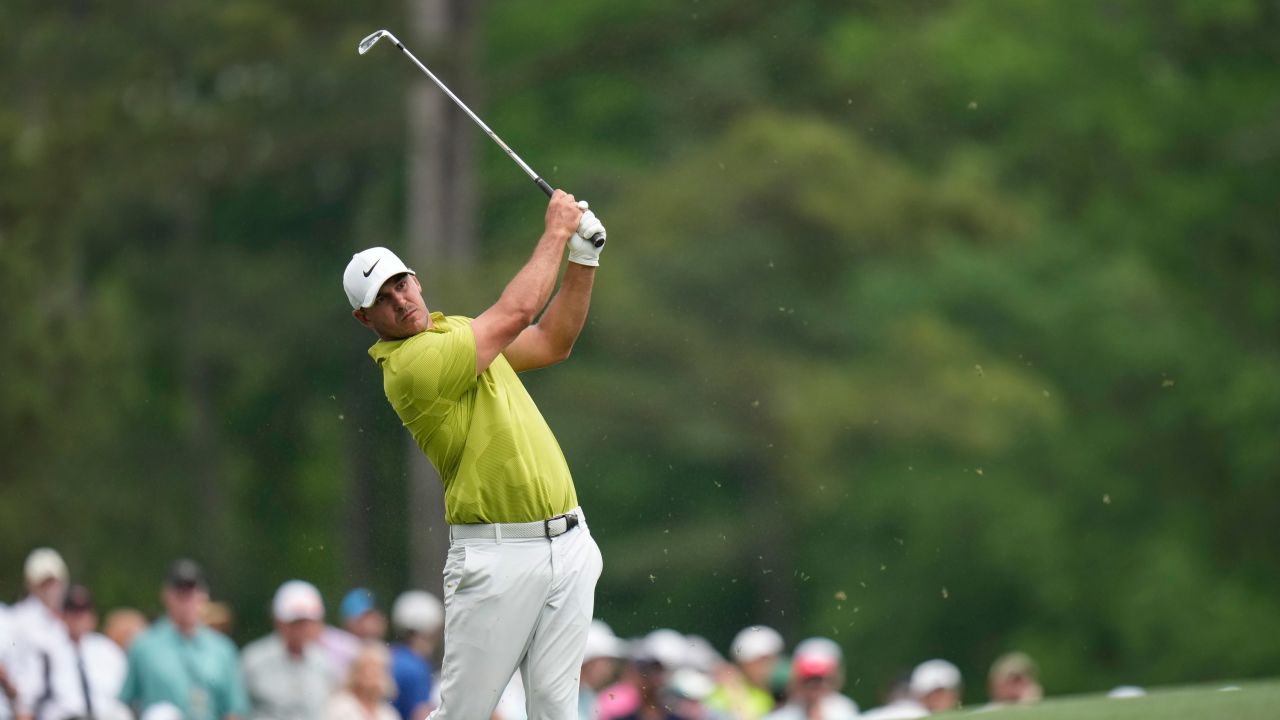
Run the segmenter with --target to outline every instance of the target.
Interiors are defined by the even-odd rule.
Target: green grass
[[[1212,719],[1247,720],[1273,720],[1280,717],[1280,681],[1259,682],[1224,682],[1195,686],[1151,690],[1147,696],[1124,699],[1111,699],[1099,696],[1077,697],[1048,700],[1036,706],[1002,708],[990,711],[978,709],[957,713],[951,717],[989,718],[996,720],[1204,720]],[[1221,691],[1225,687],[1239,687],[1233,691]]]

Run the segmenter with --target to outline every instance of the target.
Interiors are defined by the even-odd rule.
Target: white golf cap
[[[273,602],[273,617],[278,621],[287,623],[302,620],[324,620],[324,608],[321,595],[314,585],[300,580],[292,580],[283,584],[276,593]]]
[[[796,647],[793,653],[794,656],[821,657],[832,660],[837,664],[842,663],[843,653],[839,644],[829,638],[821,637],[812,637],[800,642]]]
[[[686,666],[689,647],[684,635],[672,629],[662,628],[651,632],[638,642],[633,649],[633,658],[637,660],[658,662],[668,669],[673,669]]]
[[[606,623],[600,620],[592,620],[588,628],[584,662],[600,658],[610,658],[615,659],[624,657],[626,652],[626,643],[617,637]]]
[[[913,670],[910,681],[910,692],[917,697],[921,697],[935,690],[942,689],[958,690],[961,685],[961,673],[955,665],[945,660],[934,659],[922,663]]]
[[[422,633],[430,633],[439,629],[443,622],[443,607],[441,601],[429,592],[418,590],[408,590],[398,596],[392,606],[392,624],[399,629]]]
[[[27,557],[24,567],[24,576],[28,584],[38,584],[49,579],[55,579],[65,584],[68,580],[69,574],[67,567],[63,559],[57,551],[47,547],[42,547],[34,549]]]
[[[782,636],[775,630],[769,627],[761,625],[753,625],[742,630],[736,635],[731,644],[731,655],[736,662],[743,663],[750,662],[764,657],[780,655],[784,648],[784,642]]]
[[[416,274],[401,261],[391,250],[381,247],[373,247],[353,255],[344,272],[343,282],[345,291],[352,308],[366,308],[372,305],[380,288],[389,278],[402,273]]]

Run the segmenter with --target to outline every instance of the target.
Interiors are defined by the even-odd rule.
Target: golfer
[[[354,255],[344,274],[344,287],[356,318],[380,338],[368,351],[382,370],[387,399],[442,478],[451,541],[444,572],[445,644],[439,706],[433,720],[488,720],[515,669],[521,669],[529,720],[563,720],[576,717],[579,675],[602,559],[585,523],[566,460],[545,420],[516,375],[566,359],[585,322],[600,250],[585,238],[605,231],[598,219],[571,195],[556,190],[547,207],[544,230],[529,260],[507,285],[497,302],[474,319],[427,311],[417,274],[386,248],[371,248]],[[559,292],[550,300],[567,246],[569,262]]]

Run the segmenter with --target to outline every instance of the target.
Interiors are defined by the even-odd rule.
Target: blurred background
[[[924,657],[946,656],[976,680],[999,653],[1020,648],[1039,660],[1048,693],[1276,674],[1280,662],[1280,248],[1280,5],[1270,0],[675,1],[249,0],[10,0],[0,5],[0,302],[0,600],[21,597],[23,557],[36,545],[56,546],[103,606],[132,605],[157,614],[164,571],[180,555],[204,562],[215,598],[235,608],[238,642],[268,631],[270,595],[289,577],[314,581],[332,602],[358,584],[389,598],[409,585],[438,591],[441,522],[437,487],[384,398],[367,331],[352,320],[338,278],[353,251],[387,244],[420,272],[430,308],[474,316],[490,304],[541,233],[545,197],[390,44],[358,57],[360,38],[389,27],[550,183],[588,199],[610,229],[589,323],[569,363],[524,378],[573,467],[580,499],[606,558],[596,612],[624,636],[672,626],[724,646],[743,625],[766,623],[790,639],[828,635],[845,649],[849,693],[859,698]]]

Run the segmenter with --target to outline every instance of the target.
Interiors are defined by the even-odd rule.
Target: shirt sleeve
[[[465,319],[447,332],[424,332],[405,341],[398,352],[396,380],[388,390],[405,396],[399,400],[428,404],[437,398],[454,402],[476,385],[476,345],[469,319]],[[401,403],[395,398],[391,398],[398,408]]]

